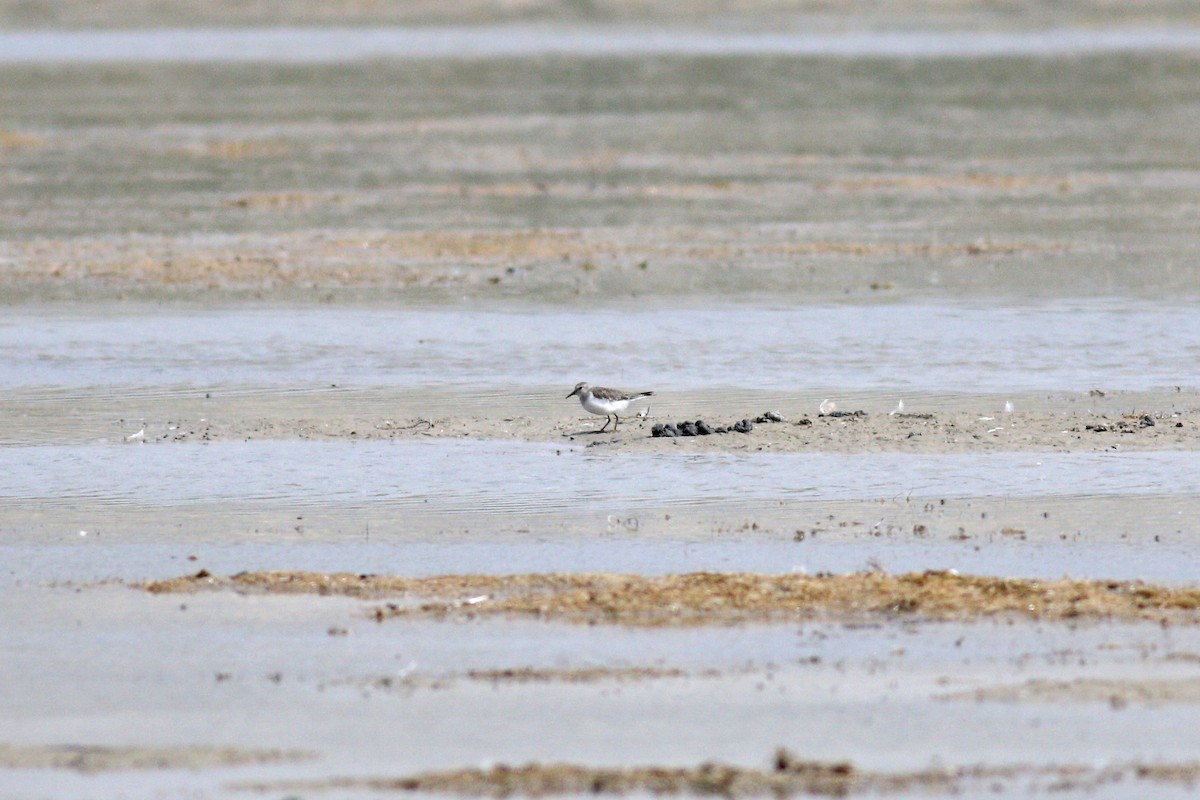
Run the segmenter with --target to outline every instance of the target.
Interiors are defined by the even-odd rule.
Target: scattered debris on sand
[[[722,673],[716,670],[689,671],[677,668],[655,667],[616,667],[594,666],[567,668],[521,667],[490,669],[472,669],[461,673],[429,674],[416,670],[399,675],[381,675],[328,680],[319,684],[319,689],[347,687],[372,692],[409,694],[420,690],[446,690],[463,681],[488,684],[493,686],[543,684],[594,684],[603,682],[621,684],[639,681],[692,678],[718,678]]]

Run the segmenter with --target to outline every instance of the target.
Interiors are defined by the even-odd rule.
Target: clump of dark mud
[[[1144,428],[1155,427],[1156,423],[1151,415],[1146,414],[1139,416],[1130,416],[1108,424],[1098,423],[1084,425],[1086,431],[1097,433],[1111,432],[1132,433]]]
[[[652,427],[651,436],[655,438],[668,438],[702,436],[730,433],[751,433],[755,424],[787,421],[778,413],[771,410],[760,415],[754,419],[744,418],[730,425],[714,427],[702,419],[677,423],[657,423]]]
[[[711,427],[705,420],[700,419],[695,421],[687,421],[679,423],[657,423],[652,427],[651,436],[655,438],[669,438],[703,436],[733,432],[748,433],[753,429],[753,424],[748,418],[728,426]]]

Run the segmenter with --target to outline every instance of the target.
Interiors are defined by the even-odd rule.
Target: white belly
[[[629,406],[630,400],[626,399],[615,400],[601,399],[589,393],[580,400],[583,408],[592,414],[601,415],[620,414]]]

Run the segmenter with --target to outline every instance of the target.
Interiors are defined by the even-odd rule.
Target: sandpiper
[[[603,432],[611,421],[615,422],[612,429],[616,430],[619,424],[618,414],[624,411],[634,400],[653,395],[650,391],[634,393],[630,393],[603,387],[593,387],[586,382],[579,382],[567,398],[578,396],[582,407],[587,411],[593,414],[606,416],[606,423],[598,432]]]

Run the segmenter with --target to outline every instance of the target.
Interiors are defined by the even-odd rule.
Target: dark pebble
[[[695,428],[698,435],[710,435],[714,433],[714,429],[702,420],[697,420],[695,424]]]
[[[853,412],[843,411],[835,411],[819,416],[824,416],[832,418],[862,417],[866,417],[866,412],[861,410],[851,411]]]
[[[753,423],[748,419],[743,419],[731,427],[731,430],[741,433],[749,433],[753,428]]]
[[[677,437],[679,434],[674,425],[670,424],[656,423],[652,429],[652,437],[659,438],[665,437],[668,438]]]
[[[1140,422],[1141,427],[1151,427],[1155,426],[1155,422],[1150,415],[1145,415],[1141,417]]]
[[[769,411],[764,413],[755,419],[754,422],[758,423],[773,422],[786,422],[785,418],[777,412]]]
[[[679,433],[683,436],[696,436],[697,432],[696,425],[692,422],[689,421],[679,424]]]

